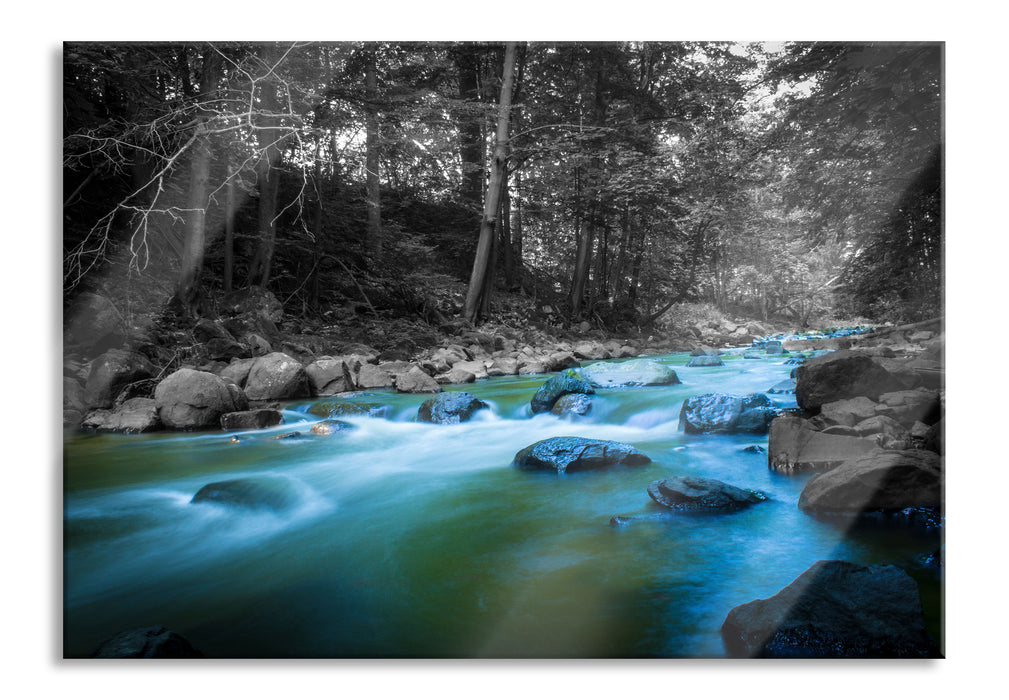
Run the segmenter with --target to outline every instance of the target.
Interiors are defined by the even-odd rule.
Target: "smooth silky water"
[[[64,655],[87,656],[105,639],[123,630],[161,624],[182,634],[209,657],[724,657],[719,628],[732,606],[773,595],[819,559],[840,558],[861,563],[893,563],[905,567],[920,583],[932,637],[941,635],[941,586],[919,563],[937,544],[936,538],[900,532],[848,532],[800,513],[796,504],[806,477],[784,477],[768,470],[766,455],[743,452],[748,445],[767,446],[766,435],[692,436],[678,430],[681,401],[694,394],[763,392],[789,375],[783,357],[751,360],[727,356],[724,367],[688,368],[684,353],[654,358],[675,367],[682,385],[597,391],[591,415],[575,421],[528,413],[528,401],[548,375],[497,378],[448,389],[467,390],[493,406],[469,423],[442,427],[413,421],[424,396],[375,391],[345,400],[392,407],[387,418],[349,418],[357,429],[328,436],[310,435],[310,405],[334,398],[289,403],[281,427],[242,433],[237,444],[227,432],[67,436],[64,446]],[[652,464],[564,475],[522,472],[510,464],[518,449],[559,434],[629,442],[652,458]],[[655,479],[680,474],[705,476],[766,493],[771,499],[734,515],[676,516],[650,501],[645,488]],[[206,483],[263,473],[285,478],[298,496],[296,506],[280,513],[189,501]],[[770,395],[779,406],[794,406],[794,395]],[[613,515],[637,516],[621,527],[610,526]],[[271,439],[294,430],[303,434],[293,439]]]

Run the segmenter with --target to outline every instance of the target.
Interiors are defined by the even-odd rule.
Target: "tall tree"
[[[507,150],[509,134],[509,124],[516,52],[516,42],[507,42],[505,52],[496,133],[490,172],[490,179],[485,192],[483,216],[481,222],[479,238],[463,312],[463,317],[472,323],[476,321],[485,289],[485,281],[490,271],[491,250],[495,236],[495,223],[498,216],[502,185],[507,169]]]
[[[377,257],[382,252],[382,224],[379,171],[381,158],[380,133],[378,114],[378,102],[379,96],[376,69],[376,46],[372,44],[365,48],[365,88],[366,124],[366,198],[368,213],[368,229],[367,248],[372,255]]]

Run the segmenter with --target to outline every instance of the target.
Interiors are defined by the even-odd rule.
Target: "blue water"
[[[913,567],[937,542],[903,533],[846,532],[800,513],[796,504],[806,477],[780,477],[767,469],[766,455],[743,452],[748,445],[766,446],[766,436],[688,436],[678,430],[679,405],[691,395],[715,391],[738,394],[765,391],[790,374],[784,357],[750,360],[729,356],[724,367],[687,368],[685,354],[656,358],[675,367],[683,384],[668,387],[598,390],[591,415],[573,421],[528,413],[528,401],[548,375],[498,378],[458,387],[486,400],[492,408],[463,425],[439,426],[413,422],[424,396],[375,391],[348,400],[391,407],[387,418],[347,418],[357,429],[329,436],[310,435],[312,405],[334,399],[291,402],[283,425],[230,440],[233,433],[68,436],[64,445],[64,655],[85,657],[103,640],[123,630],[163,623],[211,657],[724,657],[719,628],[731,607],[776,593],[820,558],[906,565],[922,586],[931,629],[939,630],[939,583]],[[653,459],[649,465],[563,475],[523,472],[510,465],[516,452],[535,441],[560,434],[630,442]],[[651,480],[679,474],[701,475],[767,493],[769,500],[736,514],[701,517],[669,516],[645,492]],[[296,505],[282,513],[189,502],[202,485],[223,479],[264,474],[282,477],[296,496]],[[795,406],[792,395],[771,395],[778,406]],[[632,517],[622,528],[609,525],[613,515]],[[302,436],[278,441],[271,438],[294,430]]]

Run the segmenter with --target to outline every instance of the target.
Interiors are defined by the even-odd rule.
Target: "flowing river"
[[[681,401],[694,394],[765,392],[790,374],[784,358],[724,357],[724,367],[684,367],[689,357],[681,352],[654,359],[674,367],[682,385],[597,390],[591,414],[574,422],[546,414],[529,417],[528,401],[549,375],[496,378],[458,387],[492,405],[469,422],[448,427],[413,421],[424,396],[378,391],[354,397],[356,403],[390,406],[386,418],[347,418],[357,429],[324,437],[307,432],[317,417],[306,412],[318,399],[287,403],[283,426],[244,434],[236,444],[226,432],[72,435],[64,443],[64,655],[88,656],[101,641],[123,630],[161,624],[181,634],[208,657],[724,657],[719,629],[731,607],[776,593],[820,558],[898,564],[918,579],[932,638],[941,639],[941,586],[918,562],[938,546],[938,536],[894,531],[852,531],[813,519],[796,507],[806,477],[779,476],[768,469],[766,455],[743,451],[749,445],[767,446],[767,435],[686,435],[678,429]],[[525,472],[510,465],[517,450],[539,440],[562,434],[628,442],[652,458],[651,464],[563,475]],[[645,492],[651,480],[682,474],[705,476],[766,493],[771,498],[737,514],[702,516],[667,515]],[[244,509],[190,499],[206,483],[262,473],[285,478],[298,497],[294,506],[282,512]],[[793,394],[771,394],[778,406],[795,406]],[[613,515],[640,516],[619,527],[610,526]],[[301,438],[270,439],[296,430]]]

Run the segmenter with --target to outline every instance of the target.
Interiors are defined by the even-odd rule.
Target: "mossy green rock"
[[[594,388],[573,369],[568,369],[551,377],[539,388],[530,403],[531,410],[533,414],[549,412],[558,398],[566,394],[595,394]]]

